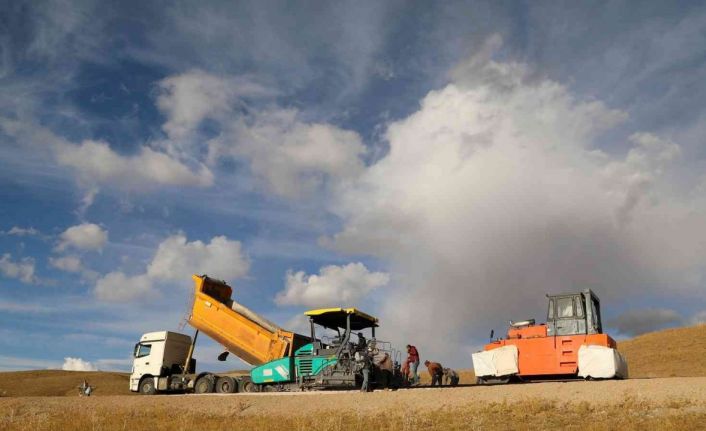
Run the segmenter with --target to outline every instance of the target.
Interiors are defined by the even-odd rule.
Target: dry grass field
[[[517,429],[579,429],[583,430],[702,429],[706,416],[706,378],[668,378],[619,381],[548,383],[504,386],[474,386],[454,388],[425,388],[368,393],[340,392],[283,394],[219,395],[110,396],[85,398],[71,397],[20,397],[0,399],[0,430],[223,430],[237,428],[253,430],[279,429],[288,430],[333,430],[374,429],[378,430]]]
[[[689,430],[704,429],[706,421],[706,377],[672,377],[677,376],[706,376],[706,325],[655,332],[619,343],[619,348],[628,358],[632,380],[627,381],[555,382],[500,386],[467,386],[456,388],[421,388],[364,394],[352,392],[321,392],[288,394],[127,396],[127,374],[98,372],[69,372],[52,370],[2,373],[0,380],[0,430],[223,430],[237,428],[253,430],[282,429],[305,430],[345,430],[361,429],[396,430],[499,429],[503,430],[548,429],[613,430],[672,429]],[[78,397],[76,388],[84,378],[97,387],[93,397]],[[472,370],[461,370],[461,385],[474,383]],[[423,365],[419,370],[424,384],[429,378]]]

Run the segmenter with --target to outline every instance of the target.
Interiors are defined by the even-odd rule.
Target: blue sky
[[[0,5],[0,287],[0,369],[59,368],[69,356],[101,369],[127,369],[132,345],[144,331],[179,328],[188,311],[191,273],[206,273],[232,282],[238,300],[286,327],[299,329],[301,311],[319,306],[354,305],[381,316],[383,339],[419,345],[422,356],[464,368],[491,328],[501,330],[509,319],[544,316],[544,293],[593,288],[603,300],[604,315],[612,334],[620,338],[663,327],[696,323],[706,319],[704,296],[706,260],[706,104],[706,7],[695,3],[635,2],[570,3],[542,2],[273,2],[153,2],[15,1]],[[219,347],[204,338],[198,358],[211,369],[240,368],[240,362],[214,363]]]

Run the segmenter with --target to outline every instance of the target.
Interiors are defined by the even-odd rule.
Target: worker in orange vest
[[[424,363],[427,368],[432,380],[431,386],[434,386],[438,384],[438,386],[442,386],[443,370],[442,365],[436,362],[431,362],[427,360]]]

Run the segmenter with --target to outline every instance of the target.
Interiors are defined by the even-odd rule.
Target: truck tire
[[[217,379],[216,384],[216,391],[219,393],[235,393],[237,389],[237,384],[234,378],[227,376],[222,376]]]
[[[243,380],[241,386],[241,392],[252,393],[254,392],[258,392],[258,389],[256,384],[255,384],[250,380]]]
[[[198,394],[211,393],[214,391],[215,382],[214,381],[214,377],[211,375],[205,375],[197,379],[194,386],[194,393]]]
[[[152,395],[156,394],[156,387],[154,382],[154,378],[150,376],[142,378],[139,384],[138,388],[140,395]]]

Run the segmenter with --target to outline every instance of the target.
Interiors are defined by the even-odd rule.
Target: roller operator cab
[[[511,321],[506,338],[493,340],[484,347],[484,351],[473,354],[474,368],[478,383],[506,383],[512,380],[529,380],[579,378],[627,378],[627,364],[622,355],[618,352],[615,340],[603,333],[599,298],[590,289],[577,293],[553,295],[548,295],[547,323],[536,324],[534,319],[518,321]]]

